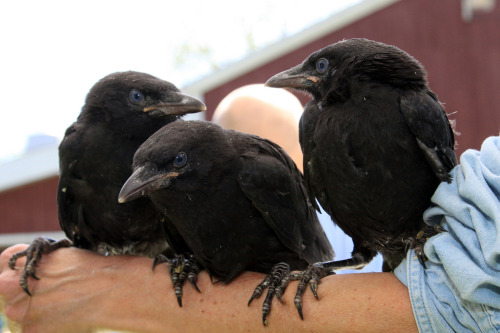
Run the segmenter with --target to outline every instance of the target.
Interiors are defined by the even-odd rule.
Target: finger
[[[28,246],[27,244],[17,244],[15,245],[10,247],[4,250],[0,255],[0,273],[2,273],[4,269],[8,269],[7,264],[12,255],[15,253],[25,250]],[[21,261],[20,259],[19,261],[24,267],[24,264],[25,260]]]
[[[15,253],[23,250],[27,248],[28,246],[28,244],[16,244],[14,245],[9,247],[2,251],[2,258],[5,254],[6,255],[8,259],[11,255]]]

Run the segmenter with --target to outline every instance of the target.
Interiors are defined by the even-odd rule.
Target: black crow
[[[148,74],[131,71],[113,73],[103,78],[94,85],[89,92],[77,121],[68,128],[59,147],[60,176],[57,197],[60,226],[74,246],[107,255],[120,254],[129,254],[155,257],[168,249],[155,208],[146,197],[126,204],[119,204],[117,198],[122,185],[132,173],[132,161],[135,151],[150,135],[163,126],[178,119],[182,115],[201,111],[206,109],[205,105],[200,101],[179,91],[173,84]],[[37,238],[28,249],[13,256],[9,262],[13,268],[17,258],[26,255],[28,260],[21,281],[21,286],[29,294],[27,286],[27,275],[36,278],[35,272],[36,264],[42,253],[50,252],[59,247],[72,245],[68,240],[55,241],[45,238]]]
[[[425,70],[418,61],[397,47],[370,40],[356,38],[338,42],[313,53],[301,64],[274,76],[266,82],[268,86],[292,88],[312,95],[313,100],[307,104],[300,121],[299,137],[304,156],[304,175],[311,198],[315,197],[340,228],[353,239],[354,247],[351,260],[322,265],[326,268],[336,269],[345,266],[365,266],[379,251],[384,256],[384,271],[393,270],[403,259],[409,246],[418,244],[417,253],[425,267],[422,244],[433,231],[427,229],[422,217],[424,210],[429,207],[431,196],[441,181],[450,182],[450,171],[457,163],[454,147],[454,133],[441,103],[428,86]]]
[[[284,289],[283,281],[288,281],[290,269],[306,269],[310,263],[333,259],[333,251],[308,198],[302,175],[292,160],[278,145],[257,136],[224,129],[214,123],[197,121],[171,123],[152,135],[137,151],[134,157],[134,172],[124,185],[119,196],[121,202],[148,196],[163,216],[165,228],[170,236],[174,250],[183,253],[191,252],[199,263],[216,279],[228,283],[244,270],[269,273],[252,298],[259,296],[263,289],[269,285],[268,295],[263,307],[263,321],[265,326],[275,289],[279,298]]]

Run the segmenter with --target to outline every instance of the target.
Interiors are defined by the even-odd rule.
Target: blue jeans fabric
[[[468,150],[462,154],[459,165],[452,170],[453,180],[451,184],[441,183],[432,199],[432,205],[424,214],[425,221],[430,225],[438,224],[448,231],[431,238],[425,243],[424,252],[428,258],[427,269],[423,268],[417,259],[413,250],[409,251],[405,260],[396,268],[395,273],[399,280],[408,287],[415,317],[420,332],[500,332],[500,137],[490,137],[484,141],[480,151]]]

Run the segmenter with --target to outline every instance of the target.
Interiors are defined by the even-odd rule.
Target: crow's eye
[[[318,72],[322,74],[326,72],[328,68],[329,63],[327,59],[323,58],[320,58],[316,63],[316,68]]]
[[[129,98],[131,102],[136,104],[141,103],[144,99],[144,95],[139,91],[134,89],[134,90],[131,91],[129,95]]]
[[[182,152],[179,152],[175,158],[173,164],[174,162],[174,166],[179,167],[180,167],[184,166],[187,162],[187,157],[186,153]]]

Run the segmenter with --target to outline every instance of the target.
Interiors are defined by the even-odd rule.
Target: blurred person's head
[[[279,89],[266,87],[262,84],[252,84],[235,89],[222,100],[217,107],[213,116],[213,121],[222,127],[227,129],[231,129],[246,133],[257,135],[270,140],[281,146],[292,158],[300,170],[302,170],[302,154],[298,138],[298,123],[303,107],[298,99],[291,93],[283,89]]]

